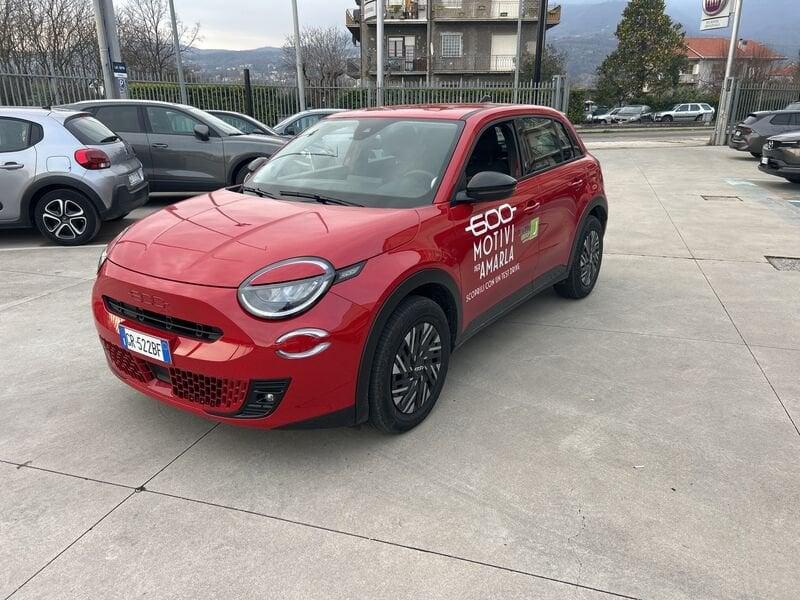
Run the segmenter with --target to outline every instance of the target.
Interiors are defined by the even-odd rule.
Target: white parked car
[[[621,108],[614,108],[602,113],[593,115],[592,120],[593,123],[601,123],[606,124],[615,122],[614,116],[622,110]]]
[[[676,105],[669,110],[655,113],[654,117],[655,121],[663,122],[684,121],[710,121],[714,119],[715,109],[708,104],[704,103],[684,103]]]

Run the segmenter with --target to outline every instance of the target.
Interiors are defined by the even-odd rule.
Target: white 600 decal
[[[504,204],[480,214],[474,215],[470,218],[469,225],[464,229],[472,233],[476,238],[490,231],[492,231],[512,221],[517,208],[508,204]]]

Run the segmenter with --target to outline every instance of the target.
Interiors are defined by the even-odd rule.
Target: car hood
[[[221,287],[237,287],[252,273],[277,261],[300,256],[314,256],[326,259],[337,269],[359,262],[395,248],[413,239],[420,223],[417,210],[335,206],[315,203],[276,200],[241,194],[228,190],[220,190],[169,206],[143,219],[126,230],[110,250],[108,258],[111,262],[140,273],[180,282]]]
[[[770,140],[774,140],[782,142],[793,142],[800,141],[800,131],[794,131],[790,132],[776,135],[769,138]]]

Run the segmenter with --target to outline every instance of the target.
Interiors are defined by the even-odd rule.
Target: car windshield
[[[675,104],[669,111],[669,112],[673,112],[678,110],[679,107],[680,109],[681,104]]]
[[[638,107],[624,107],[626,108],[621,109],[619,114],[635,114],[640,112],[642,108]]]
[[[196,116],[213,128],[222,135],[228,136],[235,135],[242,135],[241,131],[235,127],[227,123],[221,119],[205,111],[194,108],[187,108],[187,112]]]
[[[372,207],[403,208],[423,206],[431,203],[463,125],[462,121],[410,120],[379,118],[325,120],[312,127],[288,144],[249,179],[246,186],[274,197],[318,196],[318,200],[341,201]]]

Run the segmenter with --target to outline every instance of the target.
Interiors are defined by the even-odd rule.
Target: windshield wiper
[[[354,202],[327,196],[311,193],[288,191],[280,191],[280,196],[307,198],[325,204],[333,204],[347,206],[363,207],[363,205]]]
[[[242,192],[250,192],[260,197],[266,198],[277,199],[274,195],[255,187],[250,186],[246,186],[242,185]]]

